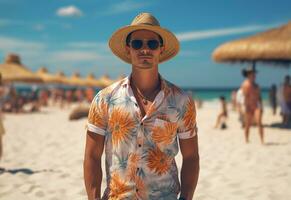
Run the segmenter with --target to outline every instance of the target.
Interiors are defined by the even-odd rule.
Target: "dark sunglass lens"
[[[143,41],[141,40],[132,40],[131,43],[132,48],[136,49],[136,50],[140,49],[143,45]]]
[[[147,44],[148,44],[148,47],[152,50],[154,50],[158,48],[159,46],[159,42],[156,40],[149,40]]]

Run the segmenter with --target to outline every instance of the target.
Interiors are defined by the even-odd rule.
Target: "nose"
[[[145,55],[146,55],[150,53],[150,49],[146,46],[146,47],[143,46],[140,50],[141,53]]]
[[[150,50],[147,44],[147,42],[143,41],[143,46],[142,44],[141,50]]]

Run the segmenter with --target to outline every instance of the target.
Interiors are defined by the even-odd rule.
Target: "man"
[[[3,155],[3,137],[5,133],[5,130],[3,124],[3,119],[2,108],[4,101],[4,89],[2,83],[2,75],[0,72],[0,161]]]
[[[227,128],[226,121],[228,116],[227,111],[227,103],[224,96],[220,96],[219,99],[220,99],[221,107],[221,112],[218,114],[215,126],[213,127],[216,128],[225,129]]]
[[[271,105],[273,115],[276,115],[277,105],[277,88],[275,84],[272,84],[269,92],[269,97],[270,107]]]
[[[244,125],[245,131],[245,140],[247,144],[249,141],[249,130],[255,119],[255,121],[257,126],[258,126],[261,143],[264,144],[264,132],[262,124],[262,115],[263,111],[261,98],[261,94],[260,89],[257,83],[255,83],[256,74],[256,70],[254,68],[250,67],[248,68],[243,70],[242,73],[245,78],[246,78],[242,84],[241,87],[243,93],[244,99],[244,117],[245,121]]]
[[[281,104],[284,104],[280,107],[282,107],[283,121],[283,125],[286,126],[290,125],[291,121],[291,91],[290,76],[288,75],[286,75],[284,79],[284,82],[282,90],[283,95],[281,96],[283,97],[282,100],[283,100]]]
[[[132,64],[132,71],[130,76],[100,91],[92,102],[88,118],[88,125],[84,164],[84,179],[89,200],[100,199],[102,175],[101,156],[105,147],[107,186],[103,195],[102,199],[157,199],[176,200],[180,191],[180,199],[192,200],[197,183],[199,171],[199,162],[196,121],[196,111],[193,99],[177,87],[162,78],[158,71],[158,64],[175,56],[179,50],[179,43],[174,34],[160,26],[156,18],[148,13],[140,13],[132,22],[130,26],[123,27],[115,32],[109,41],[109,45],[114,54],[126,62]],[[179,150],[179,145],[183,159],[181,171],[181,186],[178,177],[178,170],[176,165],[175,158]]]

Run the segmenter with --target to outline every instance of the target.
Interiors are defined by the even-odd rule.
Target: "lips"
[[[153,57],[151,56],[138,56],[139,58],[144,59],[151,59]]]

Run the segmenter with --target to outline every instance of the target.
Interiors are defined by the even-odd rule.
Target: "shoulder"
[[[168,89],[170,93],[171,93],[176,96],[185,96],[186,94],[184,90],[183,90],[178,86],[171,82],[167,80],[163,80],[165,81],[166,89]]]
[[[124,84],[125,79],[121,79],[123,80],[120,80],[106,87],[101,90],[96,94],[95,99],[107,99],[107,100],[111,98],[117,91],[121,89],[123,82]]]
[[[243,81],[243,82],[241,86],[243,88],[247,88],[251,87],[251,83],[247,80]]]
[[[174,84],[169,81],[165,80],[167,87],[168,91],[169,89],[170,95],[171,96],[173,97],[181,103],[186,103],[190,101],[193,101],[192,92],[193,91],[186,91],[182,89],[178,86]]]

